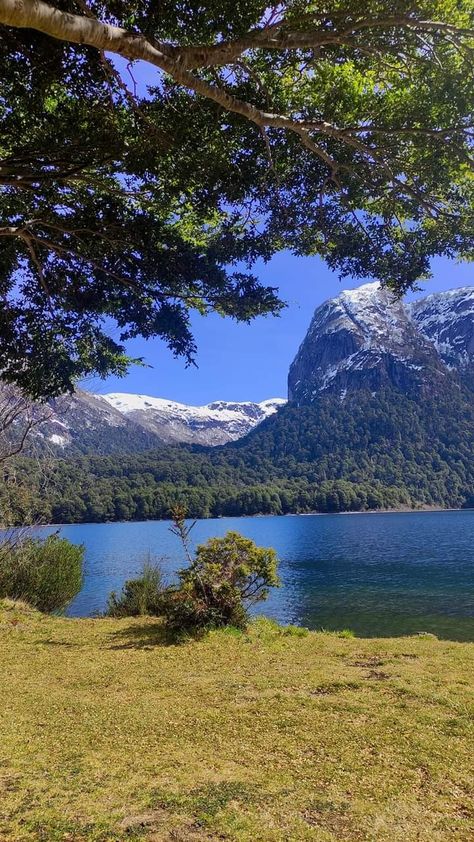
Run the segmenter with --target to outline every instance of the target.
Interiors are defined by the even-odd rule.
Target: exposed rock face
[[[348,393],[363,389],[376,393],[379,389],[394,388],[412,397],[430,397],[450,389],[468,388],[474,391],[474,286],[434,294],[410,304],[395,299],[391,293],[375,282],[344,293],[320,306],[315,312],[307,334],[291,366],[289,376],[289,400],[300,405],[311,405],[322,394],[335,394],[342,400]],[[258,403],[217,401],[201,407],[189,406],[160,398],[120,393],[98,396],[80,390],[70,397],[63,397],[50,403],[50,418],[35,429],[29,441],[29,450],[49,448],[56,454],[134,452],[170,443],[186,443],[215,446],[239,439],[279,409],[286,401],[276,398]]]
[[[303,405],[312,403],[324,392],[340,393],[341,399],[349,392],[363,388],[375,392],[384,387],[393,387],[409,395],[429,395],[444,388],[453,378],[453,371],[467,381],[474,366],[474,288],[435,294],[410,305],[394,298],[393,294],[374,282],[344,293],[317,308],[306,336],[290,368],[288,384],[290,401]]]
[[[258,403],[236,403],[221,401],[198,407],[188,406],[163,399],[139,395],[121,393],[100,396],[79,390],[73,395],[50,401],[49,407],[40,411],[48,419],[36,427],[29,441],[29,451],[50,449],[54,454],[94,453],[135,452],[167,444],[186,443],[215,446],[240,438],[287,402],[283,399],[272,399]]]
[[[419,330],[435,347],[439,355],[449,368],[459,371],[463,379],[470,388],[474,390],[474,287],[466,287],[433,294],[409,306],[409,310],[412,320]]]

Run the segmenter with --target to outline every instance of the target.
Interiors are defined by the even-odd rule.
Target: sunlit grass
[[[236,840],[255,842],[386,840],[390,842],[444,842],[474,838],[472,693],[474,644],[439,641],[431,636],[364,640],[332,633],[308,633],[261,620],[246,634],[223,631],[181,646],[164,646],[159,624],[151,620],[69,620],[44,616],[10,603],[0,609],[0,839],[4,842],[121,842],[139,840],[162,842]]]

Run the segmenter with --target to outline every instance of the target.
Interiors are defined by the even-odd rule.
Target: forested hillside
[[[48,521],[63,522],[166,518],[174,502],[182,501],[192,517],[266,513],[355,511],[407,505],[464,506],[474,502],[474,411],[471,394],[454,384],[445,393],[419,403],[394,390],[348,395],[344,400],[328,394],[311,407],[286,406],[240,441],[217,449],[172,447],[132,455],[85,457],[60,460],[48,466],[25,458],[15,465],[16,483],[3,486],[3,510],[11,510],[18,523],[30,516]]]

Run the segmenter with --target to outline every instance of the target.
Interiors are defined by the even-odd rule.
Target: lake
[[[259,610],[281,622],[331,630],[350,628],[359,636],[389,636],[428,631],[446,639],[474,640],[474,510],[437,512],[353,514],[214,519],[199,521],[192,532],[193,544],[200,543],[211,536],[220,536],[230,529],[237,530],[261,545],[274,547],[279,555],[282,585]],[[120,590],[125,580],[137,574],[148,554],[160,560],[167,576],[171,579],[177,567],[185,565],[179,541],[169,532],[169,523],[162,521],[66,525],[60,528],[63,536],[86,547],[85,587],[68,608],[68,615],[76,617],[93,615],[104,610],[110,590]]]

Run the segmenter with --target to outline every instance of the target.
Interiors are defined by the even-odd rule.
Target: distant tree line
[[[183,504],[192,518],[317,511],[322,512],[358,511],[412,505],[466,506],[474,499],[474,409],[471,398],[456,387],[452,392],[420,403],[388,390],[373,397],[369,392],[347,397],[342,403],[335,395],[321,399],[315,407],[286,407],[239,442],[218,448],[172,446],[141,453],[57,459],[48,469],[47,481],[40,463],[23,457],[14,463],[15,483],[5,483],[0,493],[1,518],[20,523],[30,517],[50,522],[75,522],[156,519],[166,518],[177,503]]]

